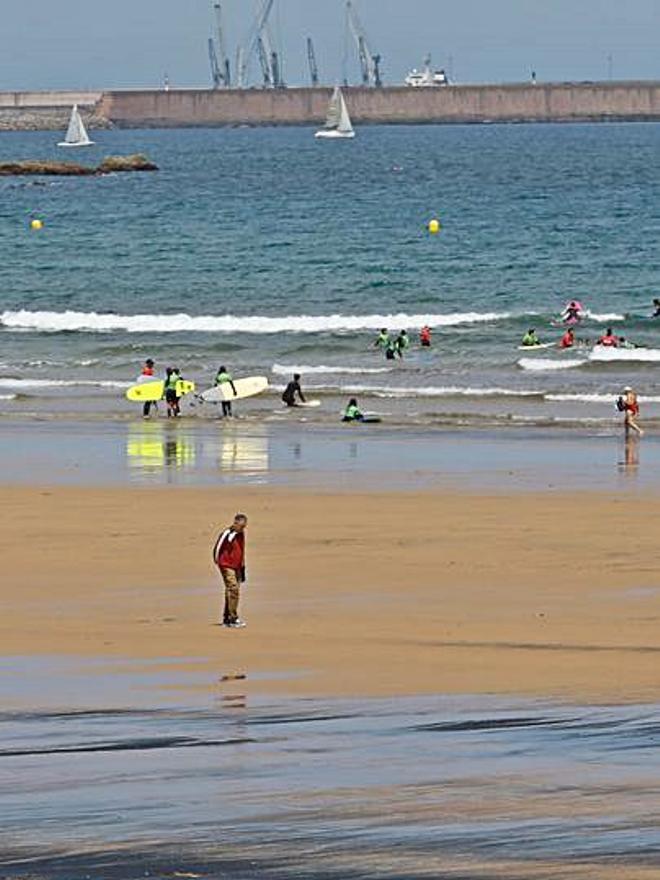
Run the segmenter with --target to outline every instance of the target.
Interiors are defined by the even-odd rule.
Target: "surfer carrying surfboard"
[[[215,385],[220,386],[224,384],[229,384],[235,397],[237,396],[237,391],[233,381],[233,378],[224,365],[219,367],[215,380]],[[222,399],[222,411],[224,417],[232,417],[232,402]]]
[[[145,362],[137,382],[146,382],[152,380],[154,376],[154,361],[149,357]],[[146,401],[143,405],[143,418],[149,418],[151,407],[152,405],[156,406],[155,402],[151,401]]]
[[[177,392],[177,383],[182,379],[178,368],[169,367],[166,369],[165,388],[165,397],[167,404],[167,414],[168,418],[173,417],[178,417],[180,414],[179,399]]]
[[[238,513],[234,518],[232,525],[224,529],[218,537],[213,549],[213,559],[220,572],[224,585],[225,591],[223,617],[222,624],[227,627],[234,628],[242,628],[247,624],[238,617],[240,594],[240,584],[245,582],[246,578],[245,565],[245,530],[248,522],[246,514]]]

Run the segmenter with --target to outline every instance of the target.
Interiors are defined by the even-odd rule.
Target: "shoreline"
[[[281,411],[264,420],[254,415],[227,420],[212,418],[143,421],[134,417],[107,420],[63,417],[0,420],[0,451],[14,485],[141,486],[213,487],[266,486],[295,490],[384,491],[447,491],[473,494],[547,492],[590,490],[644,494],[660,490],[660,443],[654,434],[625,440],[619,427],[606,432],[589,427],[576,430],[507,425],[499,428],[414,425],[345,425],[317,420],[316,410]]]

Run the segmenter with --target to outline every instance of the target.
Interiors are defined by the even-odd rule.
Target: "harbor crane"
[[[361,71],[362,84],[366,86],[381,87],[382,83],[380,69],[381,55],[372,53],[367,40],[366,34],[351,0],[346,0],[346,10],[348,26],[352,36],[356,44]]]
[[[222,9],[220,2],[214,2],[214,9],[216,24],[216,33],[215,38],[210,38],[208,42],[208,49],[213,87],[217,89],[222,87],[227,88],[231,87],[230,62],[226,52],[225,29],[223,23]]]
[[[307,37],[307,52],[311,83],[312,87],[315,87],[319,85],[319,77],[314,45],[311,37]]]
[[[268,21],[274,5],[274,0],[260,0],[257,14],[252,24],[246,41],[247,52],[243,47],[239,47],[237,52],[236,85],[240,88],[245,88],[247,83],[247,71],[249,60],[255,53],[259,60],[262,70],[263,83],[264,87],[284,87],[282,72],[281,58],[277,52],[273,50],[268,27]]]

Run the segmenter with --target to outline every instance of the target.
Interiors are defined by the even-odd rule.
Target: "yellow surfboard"
[[[165,385],[164,381],[160,380],[138,383],[130,387],[126,392],[126,399],[133,402],[154,402],[160,400],[164,397]],[[195,390],[195,383],[187,380],[181,380],[177,382],[176,388],[177,396],[181,397]]]

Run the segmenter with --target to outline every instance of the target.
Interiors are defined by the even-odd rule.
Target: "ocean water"
[[[97,132],[97,146],[65,158],[91,162],[111,153],[145,152],[161,166],[159,173],[86,179],[0,179],[0,229],[5,255],[0,273],[0,412],[134,414],[122,391],[134,379],[144,358],[153,356],[159,370],[172,363],[205,388],[222,362],[237,375],[266,374],[277,390],[295,368],[302,372],[306,389],[329,403],[313,415],[316,420],[333,419],[348,394],[393,422],[574,424],[585,421],[605,431],[615,422],[614,399],[624,383],[641,392],[644,419],[660,418],[660,322],[650,319],[652,298],[660,294],[660,125],[547,126],[366,127],[352,143],[317,143],[309,129],[247,129]],[[568,299],[579,298],[591,315],[576,331],[582,344],[573,351],[520,352],[517,347],[523,332],[532,325],[546,342],[562,335],[553,322]],[[430,352],[413,345],[403,362],[387,363],[372,345],[377,328],[407,329],[414,340],[425,321],[435,328]],[[0,159],[62,157],[52,133],[2,133]],[[630,353],[593,351],[593,343],[609,324],[645,349]],[[263,420],[277,404],[273,395],[242,407],[243,413]],[[442,234],[429,236],[425,225],[432,216],[442,220]],[[45,220],[42,232],[29,231],[33,216]]]

